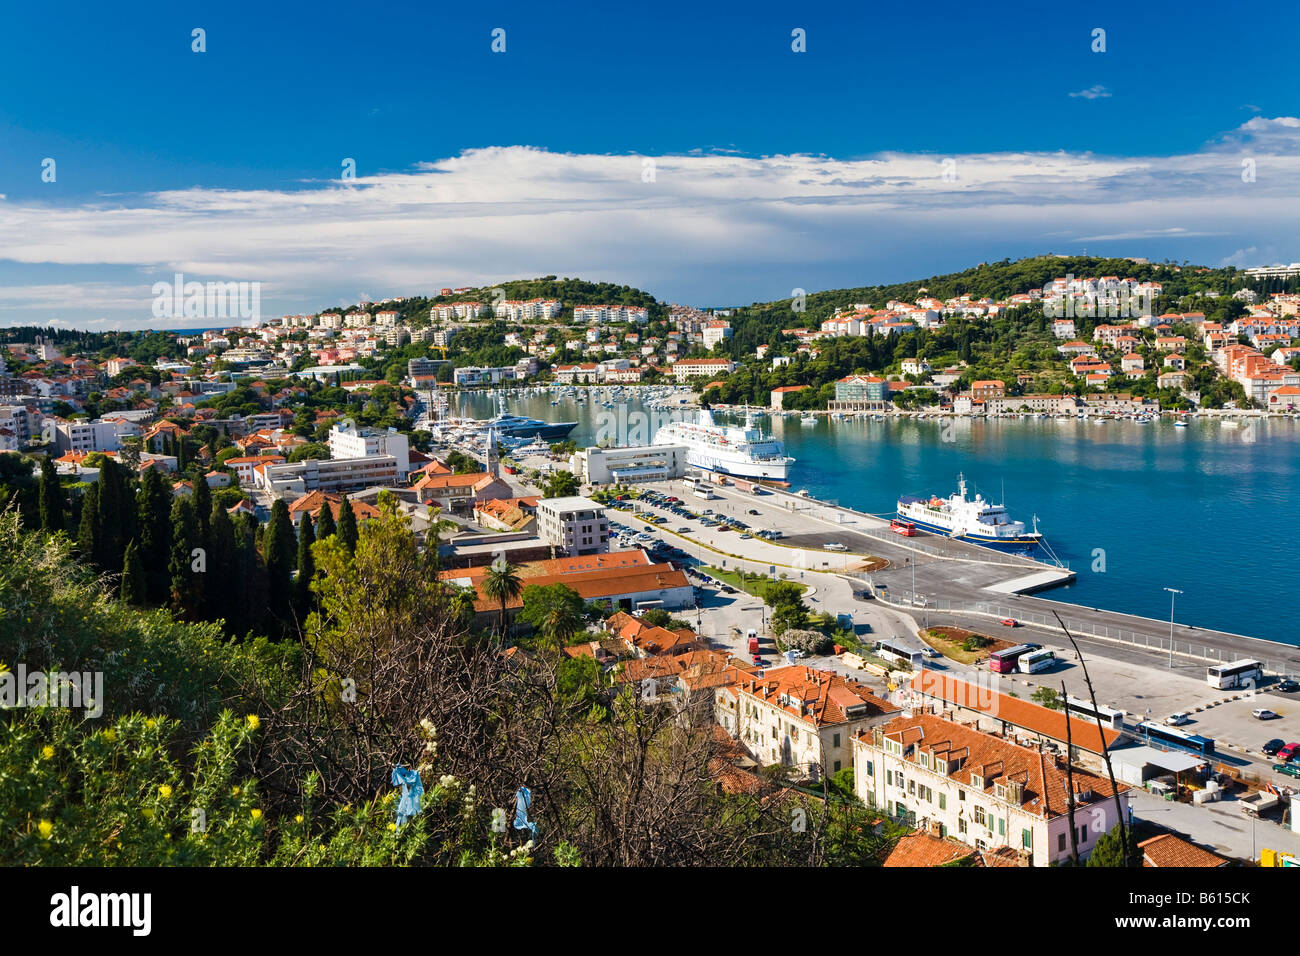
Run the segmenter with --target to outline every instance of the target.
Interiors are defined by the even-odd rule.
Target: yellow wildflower
[[[42,752],[43,757],[47,759],[54,757],[54,749],[51,745],[47,745],[43,747]]]
[[[247,724],[250,730],[257,730],[260,725],[260,718],[255,714],[248,714],[246,720],[247,720]]]
[[[249,811],[251,815],[254,820],[259,820],[262,816],[262,810],[258,808],[253,808]]]
[[[158,788],[159,794],[165,799],[171,798],[172,790],[171,785],[161,784]]]
[[[38,829],[40,834],[43,839],[50,839],[52,834],[53,826],[52,822],[47,820],[41,820],[38,825]]]

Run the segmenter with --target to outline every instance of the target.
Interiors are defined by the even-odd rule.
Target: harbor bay
[[[1173,612],[1177,622],[1296,645],[1300,639],[1277,620],[1275,610],[1295,608],[1288,570],[1287,492],[1300,475],[1300,429],[1293,420],[1260,420],[1245,428],[1222,428],[1216,419],[1194,421],[1185,429],[1161,419],[1150,423],[1044,418],[981,419],[891,417],[887,419],[819,417],[815,425],[801,424],[798,415],[759,418],[795,460],[789,473],[790,488],[807,490],[812,497],[866,513],[891,516],[900,495],[947,496],[955,492],[959,475],[964,475],[973,493],[1006,505],[1012,517],[1032,527],[1034,516],[1049,547],[1076,575],[1073,582],[1050,591],[1051,599],[1167,621],[1170,612],[1168,587],[1180,590]],[[596,388],[584,402],[548,393],[509,395],[509,406],[515,414],[579,423],[570,437],[580,445],[592,443],[619,411],[603,404],[613,397]],[[646,405],[634,390],[624,390],[616,401],[627,404],[625,419],[694,415]],[[490,394],[466,392],[458,397],[463,412],[488,418],[496,405]],[[741,424],[744,415],[717,411],[718,423]]]

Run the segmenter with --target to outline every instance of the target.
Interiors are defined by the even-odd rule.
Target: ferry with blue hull
[[[1042,544],[1042,535],[1035,531],[1027,531],[1024,522],[1012,520],[1003,505],[987,501],[979,493],[969,500],[964,476],[959,476],[959,492],[947,498],[904,496],[897,501],[897,516],[921,529],[1002,552],[1024,554],[1032,552]]]

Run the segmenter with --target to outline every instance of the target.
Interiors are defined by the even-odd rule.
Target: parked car
[[[932,658],[937,658],[941,656],[940,652],[934,648],[928,645],[922,648],[922,653],[926,656]]]
[[[763,665],[763,660],[761,656],[757,654],[752,656],[752,663],[755,665]]]
[[[1272,766],[1273,771],[1300,778],[1300,764],[1276,764]]]
[[[1279,692],[1288,693],[1292,693],[1300,689],[1300,683],[1294,680],[1288,678],[1279,682],[1273,689]]]
[[[1280,760],[1288,762],[1300,756],[1300,743],[1296,742],[1292,742],[1287,744],[1277,752],[1277,756]]]
[[[1003,618],[1000,623],[1005,626],[1014,627],[1018,626],[1017,620],[1013,618]]]
[[[750,515],[757,516],[762,513],[757,509],[751,509],[746,512]]]
[[[821,546],[825,550],[839,552],[848,551],[847,547],[841,543],[837,542],[827,542]]]
[[[1271,720],[1277,718],[1278,714],[1266,708],[1258,708],[1252,711],[1252,715],[1255,719],[1264,720]]]
[[[1261,752],[1266,755],[1271,756],[1276,755],[1281,748],[1285,746],[1285,741],[1278,738],[1274,738],[1265,743],[1261,748]]]
[[[1169,715],[1165,720],[1165,724],[1169,726],[1181,726],[1191,722],[1190,716],[1185,712],[1176,712]]]

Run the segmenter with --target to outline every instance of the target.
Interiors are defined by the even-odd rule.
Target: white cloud
[[[1090,100],[1101,98],[1107,98],[1113,95],[1105,86],[1098,84],[1086,89],[1068,94],[1071,98],[1084,98]]]
[[[55,282],[0,286],[0,305],[9,321],[33,321],[44,314],[150,325],[151,283],[179,271],[196,280],[261,281],[264,315],[355,301],[358,288],[382,296],[426,293],[445,285],[478,285],[513,277],[556,274],[637,284],[665,298],[715,305],[786,295],[791,287],[822,288],[915,277],[1005,255],[1078,250],[1082,243],[1130,243],[1109,252],[1217,261],[1243,248],[1277,249],[1284,259],[1300,212],[1300,119],[1256,117],[1193,153],[1164,157],[1114,157],[1056,151],[941,156],[893,153],[851,160],[809,155],[749,157],[717,152],[655,157],[655,182],[642,182],[642,156],[555,153],[525,145],[477,149],[401,172],[281,190],[189,189],[108,199],[72,207],[0,201],[0,259],[40,266]],[[1257,160],[1257,182],[1241,182],[1241,158]],[[955,159],[956,181],[944,181],[942,160]]]

